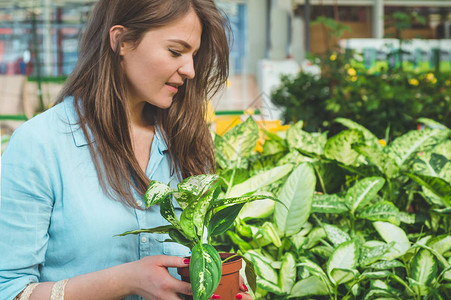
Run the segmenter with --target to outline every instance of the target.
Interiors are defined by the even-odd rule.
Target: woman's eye
[[[172,49],[168,49],[173,56],[181,56],[181,53],[177,51]]]

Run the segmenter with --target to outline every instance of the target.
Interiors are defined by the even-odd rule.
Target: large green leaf
[[[442,255],[447,252],[451,250],[451,237],[448,233],[448,235],[441,235],[433,238],[427,242],[427,245]]]
[[[384,149],[390,156],[394,158],[396,162],[400,167],[404,165],[407,161],[411,159],[415,153],[429,149],[441,142],[449,138],[450,132],[449,130],[426,129],[422,130],[411,131],[396,139],[386,147]]]
[[[451,184],[443,179],[437,177],[433,177],[419,174],[410,173],[406,173],[407,176],[417,183],[426,188],[437,196],[441,201],[441,203],[434,203],[439,205],[448,207],[451,206]]]
[[[324,154],[327,158],[339,161],[346,165],[355,165],[357,162],[359,157],[359,153],[352,149],[352,144],[363,142],[364,138],[363,134],[357,130],[345,130],[330,138],[327,142],[325,146]]]
[[[308,270],[309,273],[321,279],[321,280],[325,285],[328,289],[329,293],[333,292],[332,291],[332,283],[329,279],[329,278],[324,271],[319,265],[305,257],[302,256],[298,258],[299,263],[298,266],[300,266]]]
[[[167,234],[172,229],[174,229],[174,226],[172,225],[163,225],[165,226],[154,227],[156,228],[145,229],[141,229],[137,230],[127,231],[121,234],[115,235],[118,236],[124,236],[130,234],[150,233]]]
[[[399,227],[390,223],[378,221],[373,223],[374,226],[383,239],[388,243],[394,243],[394,245],[391,249],[390,253],[384,258],[388,260],[396,258],[401,256],[405,254],[410,247],[410,243],[405,232]]]
[[[373,164],[388,178],[393,178],[399,174],[399,168],[394,159],[390,157],[387,153],[385,153],[380,149],[375,148],[365,144],[359,143],[361,144],[354,144],[353,149],[363,156],[369,161]]]
[[[259,137],[259,132],[258,127],[254,120],[250,116],[246,121],[239,124],[227,132],[222,138],[218,136],[215,139],[215,144],[216,152],[219,153],[224,160],[229,163],[232,162],[237,162],[247,157],[249,157],[255,148],[257,141]]]
[[[338,214],[343,213],[349,211],[349,207],[346,204],[340,197],[335,194],[330,195],[328,194],[315,194],[313,198],[312,207],[311,213],[331,213]]]
[[[245,204],[243,208],[240,212],[238,216],[238,218],[239,218],[246,221],[246,220],[253,219],[264,218],[268,217],[273,213],[275,205],[275,201],[271,199],[262,199],[264,200],[259,200],[251,202]],[[266,193],[260,193],[263,195]]]
[[[218,179],[218,175],[214,174],[200,174],[202,175],[192,176],[187,178],[178,184],[178,190],[188,192],[194,195],[199,196],[207,192]]]
[[[275,167],[267,171],[262,172],[258,174],[239,184],[233,186],[230,190],[227,195],[229,197],[235,197],[243,195],[247,193],[257,191],[260,189],[273,183],[289,174],[292,170],[294,166],[287,164],[279,167]]]
[[[188,206],[183,210],[181,215],[180,218],[180,224],[185,235],[186,235],[191,238],[198,238],[196,231],[196,227],[193,221],[194,213],[195,215],[196,206],[199,201],[198,197],[197,199],[192,199],[195,201],[190,202]]]
[[[343,118],[338,118],[333,121],[340,123],[350,129],[354,129],[359,131],[362,132],[366,143],[371,146],[381,149],[383,147],[382,146],[379,142],[379,140],[373,133],[363,126],[349,119]]]
[[[399,226],[400,224],[399,209],[391,202],[386,201],[382,201],[374,204],[360,211],[358,215],[359,218],[367,219],[373,221],[386,221],[394,224]]]
[[[316,178],[312,167],[307,162],[300,165],[292,172],[283,186],[278,199],[283,203],[276,203],[274,214],[274,222],[282,236],[288,236],[299,232],[303,225],[308,219],[311,210],[312,200],[316,182]]]
[[[336,285],[347,282],[354,279],[355,275],[351,272],[333,272],[335,269],[340,270],[355,270],[358,262],[359,254],[359,249],[356,241],[351,240],[341,244],[337,247],[328,261],[327,266],[327,272],[331,281]]]
[[[351,240],[350,236],[345,232],[336,226],[334,225],[326,224],[321,225],[324,229],[326,233],[327,237],[334,245],[335,246],[337,246],[343,243]]]
[[[190,273],[190,278],[194,299],[207,300],[213,293],[219,284],[222,272],[222,263],[219,255],[215,248],[207,244],[197,244],[192,250],[189,269]]]
[[[347,191],[345,199],[347,204],[351,207],[351,213],[354,214],[358,207],[363,207],[367,203],[371,201],[377,194],[379,190],[384,186],[385,180],[381,177],[369,177],[363,179],[359,181]]]
[[[279,285],[284,293],[290,293],[291,290],[296,280],[296,259],[293,253],[289,252],[285,252],[284,256],[283,256],[279,274]]]
[[[175,212],[174,205],[173,207],[172,201],[172,197],[166,197],[161,201],[160,206],[160,212],[161,216],[162,216],[178,230],[182,230],[182,228]]]
[[[392,243],[385,244],[385,243],[381,245],[372,247],[371,248],[363,247],[361,250],[361,252],[359,264],[362,266],[366,266],[374,263],[382,259],[386,256],[387,253],[389,253],[394,244],[394,242],[390,242]]]
[[[233,223],[235,219],[239,213],[244,204],[231,205],[233,206],[226,207],[213,215],[208,225],[208,236],[212,236],[221,234],[228,230],[228,229]]]
[[[306,278],[299,281],[294,285],[288,298],[293,298],[310,296],[325,295],[329,295],[329,291],[327,287],[323,281],[319,278],[315,276],[311,276]]]
[[[146,205],[147,208],[151,206],[159,203],[170,195],[170,194],[175,191],[167,185],[163,183],[156,181],[152,180],[149,185],[144,197]]]
[[[325,145],[327,140],[327,134],[309,133],[302,130],[302,127],[297,124],[290,127],[287,131],[287,141],[290,149],[298,149],[302,151],[300,152],[306,153],[310,153],[319,155],[323,154]]]
[[[255,270],[258,277],[256,278],[262,278],[276,286],[278,286],[278,277],[277,273],[274,269],[269,262],[264,259],[263,259],[262,255],[255,251],[249,251],[245,253],[245,257],[251,261],[254,265]],[[256,283],[259,283],[258,279]]]
[[[412,261],[411,266],[411,277],[415,286],[414,288],[419,295],[428,295],[428,287],[432,282],[435,278],[437,273],[437,262],[433,254],[429,251],[425,249],[421,249],[415,256]]]

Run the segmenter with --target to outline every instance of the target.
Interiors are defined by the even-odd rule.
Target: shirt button
[[[141,241],[142,243],[146,243],[147,241],[147,239],[144,235],[142,238],[141,236]]]
[[[141,207],[143,204],[144,203],[140,200],[139,200],[136,202],[139,207]]]

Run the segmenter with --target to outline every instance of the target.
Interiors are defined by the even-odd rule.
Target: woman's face
[[[185,79],[192,79],[195,75],[193,59],[199,48],[201,43],[202,26],[199,19],[193,10],[180,19],[166,26],[148,31],[144,36],[142,40],[135,49],[131,43],[126,43],[121,47],[122,65],[128,81],[128,98],[132,105],[148,102],[149,103],[160,108],[167,108],[171,105],[173,97],[177,92],[179,87],[184,84]]]

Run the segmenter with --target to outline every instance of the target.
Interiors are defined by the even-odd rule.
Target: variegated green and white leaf
[[[370,279],[372,280],[377,279],[381,279],[389,277],[392,273],[389,271],[377,271],[375,272],[365,272],[361,274],[359,280]]]
[[[327,158],[331,159],[336,160],[346,165],[355,165],[358,161],[359,157],[359,153],[352,149],[352,144],[362,142],[364,138],[363,134],[357,130],[353,129],[351,130],[345,130],[330,138],[325,145],[324,154]]]
[[[319,213],[333,213],[338,214],[343,213],[349,211],[349,208],[346,204],[340,197],[335,194],[330,195],[326,194],[320,194],[322,195],[315,194],[313,198],[312,207],[312,213],[316,212]]]
[[[262,257],[263,256],[253,251],[249,251],[245,253],[245,257],[253,263],[254,265],[255,270],[258,277],[256,278],[262,278],[276,286],[278,286],[278,276],[276,272],[269,262]],[[257,283],[259,283],[258,281],[257,279]]]
[[[383,202],[378,202],[362,210],[358,215],[359,218],[367,219],[373,221],[386,221],[399,226],[400,222],[399,211],[397,207],[391,202],[385,201],[381,201]]]
[[[387,261],[379,261],[372,264],[367,267],[377,270],[386,270],[400,267],[404,267],[404,266],[400,261],[394,260],[391,260]]]
[[[221,154],[222,157],[228,162],[236,162],[242,159],[248,157],[253,151],[257,143],[259,136],[259,132],[258,127],[254,120],[250,117],[243,122],[237,125],[230,130],[221,138],[215,139],[215,144],[216,152]]]
[[[425,249],[421,249],[415,256],[412,261],[411,266],[411,278],[420,285],[425,286],[429,286],[437,275],[437,262],[433,254],[429,251]]]
[[[160,214],[170,223],[178,230],[182,231],[182,228],[179,221],[172,203],[172,197],[166,197],[161,201],[160,206]]]
[[[324,229],[326,233],[327,237],[334,245],[335,246],[337,246],[343,243],[351,240],[350,236],[345,232],[336,226],[334,225],[326,224],[321,225]]]
[[[267,280],[263,277],[258,277],[257,280],[257,285],[262,289],[277,295],[284,295],[284,293],[280,287],[272,282]]]
[[[280,269],[279,276],[279,285],[284,293],[289,294],[296,280],[296,274],[297,276],[296,267],[296,259],[293,253],[287,251],[284,255]]]
[[[233,186],[228,193],[226,197],[237,197],[248,193],[257,191],[273,183],[286,176],[293,170],[293,166],[289,164],[277,167],[275,167],[267,171],[262,172],[258,174],[239,184]]]
[[[178,190],[181,191],[185,191],[193,194],[199,196],[207,192],[218,179],[218,175],[214,174],[201,174],[203,175],[192,176],[187,178],[178,184]]]
[[[378,148],[382,148],[382,146],[379,142],[379,140],[373,133],[363,126],[349,119],[343,118],[338,118],[334,120],[334,121],[343,125],[350,129],[354,129],[360,131],[363,135],[366,143],[371,146]]]
[[[353,274],[352,276],[346,275],[345,276],[340,272],[335,273],[335,278],[332,273],[333,269],[346,270],[355,270],[358,262],[359,253],[359,249],[356,241],[351,240],[341,244],[337,247],[328,261],[327,266],[327,272],[331,281],[336,285],[346,282],[353,279]]]
[[[441,142],[442,142],[449,138],[450,132],[449,130],[426,129],[422,130],[411,131],[397,138],[384,149],[392,158],[394,158],[398,166],[403,166],[405,162],[411,159],[415,153],[429,149]]]
[[[299,262],[298,265],[304,268],[309,271],[310,274],[315,276],[321,279],[321,281],[325,284],[329,291],[330,292],[332,292],[332,283],[329,278],[326,274],[321,267],[314,262],[305,257],[300,256],[298,259]]]
[[[426,118],[420,118],[416,120],[418,121],[417,122],[425,125],[430,128],[435,129],[439,129],[443,130],[450,129],[444,125],[432,119]]]
[[[369,202],[374,198],[385,183],[385,180],[381,177],[368,177],[359,181],[347,191],[345,198],[346,203],[351,207],[351,213],[354,214],[357,208],[366,206],[364,205]]]
[[[289,236],[299,232],[304,224],[308,219],[311,208],[313,195],[316,183],[316,176],[310,164],[306,163],[302,163],[292,172],[283,186],[278,199],[283,203],[276,203],[274,214],[274,221],[278,229],[282,236]]]
[[[269,222],[265,222],[262,226],[261,231],[262,231],[264,236],[268,237],[271,242],[278,248],[282,246],[282,243],[280,238],[275,227],[274,227],[273,223]]]
[[[147,208],[151,206],[159,203],[167,197],[174,191],[172,188],[165,184],[157,181],[152,180],[149,185],[144,197],[146,205]]]
[[[378,222],[373,222],[373,225],[384,240],[388,243],[394,242],[394,245],[389,254],[386,255],[385,259],[390,260],[401,256],[405,254],[410,247],[410,243],[405,232],[399,227],[390,223],[386,222],[376,221]]]
[[[376,166],[379,170],[381,172],[388,178],[393,178],[399,174],[399,168],[394,159],[389,156],[388,154],[383,152],[380,148],[378,149],[365,144],[360,143],[353,145],[353,149],[363,156],[369,161]]]
[[[451,184],[441,178],[428,176],[419,174],[409,173],[405,174],[414,181],[422,186],[427,189],[434,194],[440,199],[441,203],[434,203],[441,206],[445,206],[447,207],[451,206]]]
[[[141,229],[137,230],[127,231],[121,234],[115,235],[118,236],[123,236],[131,234],[150,233],[167,234],[172,229],[174,229],[174,226],[170,225],[163,225],[165,226],[154,227],[156,228],[145,229]]]
[[[293,287],[288,298],[293,298],[310,296],[329,295],[330,293],[325,283],[319,278],[315,276],[311,276],[297,282]]]
[[[308,242],[304,247],[305,249],[309,249],[315,246],[321,239],[326,238],[326,233],[324,229],[320,227],[316,227],[311,230],[307,237],[308,238]]]
[[[317,154],[322,155],[324,151],[324,147],[327,141],[327,134],[320,134],[310,133],[302,130],[302,128],[298,124],[294,124],[296,125],[290,127],[287,132],[287,141],[290,149],[298,149],[304,152]]]
[[[359,262],[361,266],[366,266],[384,258],[386,254],[388,254],[393,246],[394,246],[394,242],[390,242],[392,243],[383,244],[378,246],[373,247],[369,249],[365,247],[362,248],[362,252],[360,258],[360,262]]]
[[[221,259],[217,251],[211,245],[205,244],[196,244],[192,250],[190,265],[189,267],[191,283],[194,299],[207,300],[213,293],[219,284],[222,272],[222,264]]]
[[[331,271],[331,279],[332,277],[335,282],[337,286],[338,285],[352,281],[353,281],[357,280],[359,276],[359,272],[355,269],[353,269],[333,268]]]
[[[427,245],[442,255],[447,252],[451,250],[451,236],[449,235],[441,235],[432,239],[427,242]]]
[[[252,219],[256,219],[269,217],[274,211],[275,205],[275,201],[271,199],[262,199],[264,200],[259,200],[247,203],[243,207],[238,216],[239,219],[246,221]],[[260,195],[266,195],[266,192],[261,192]]]

